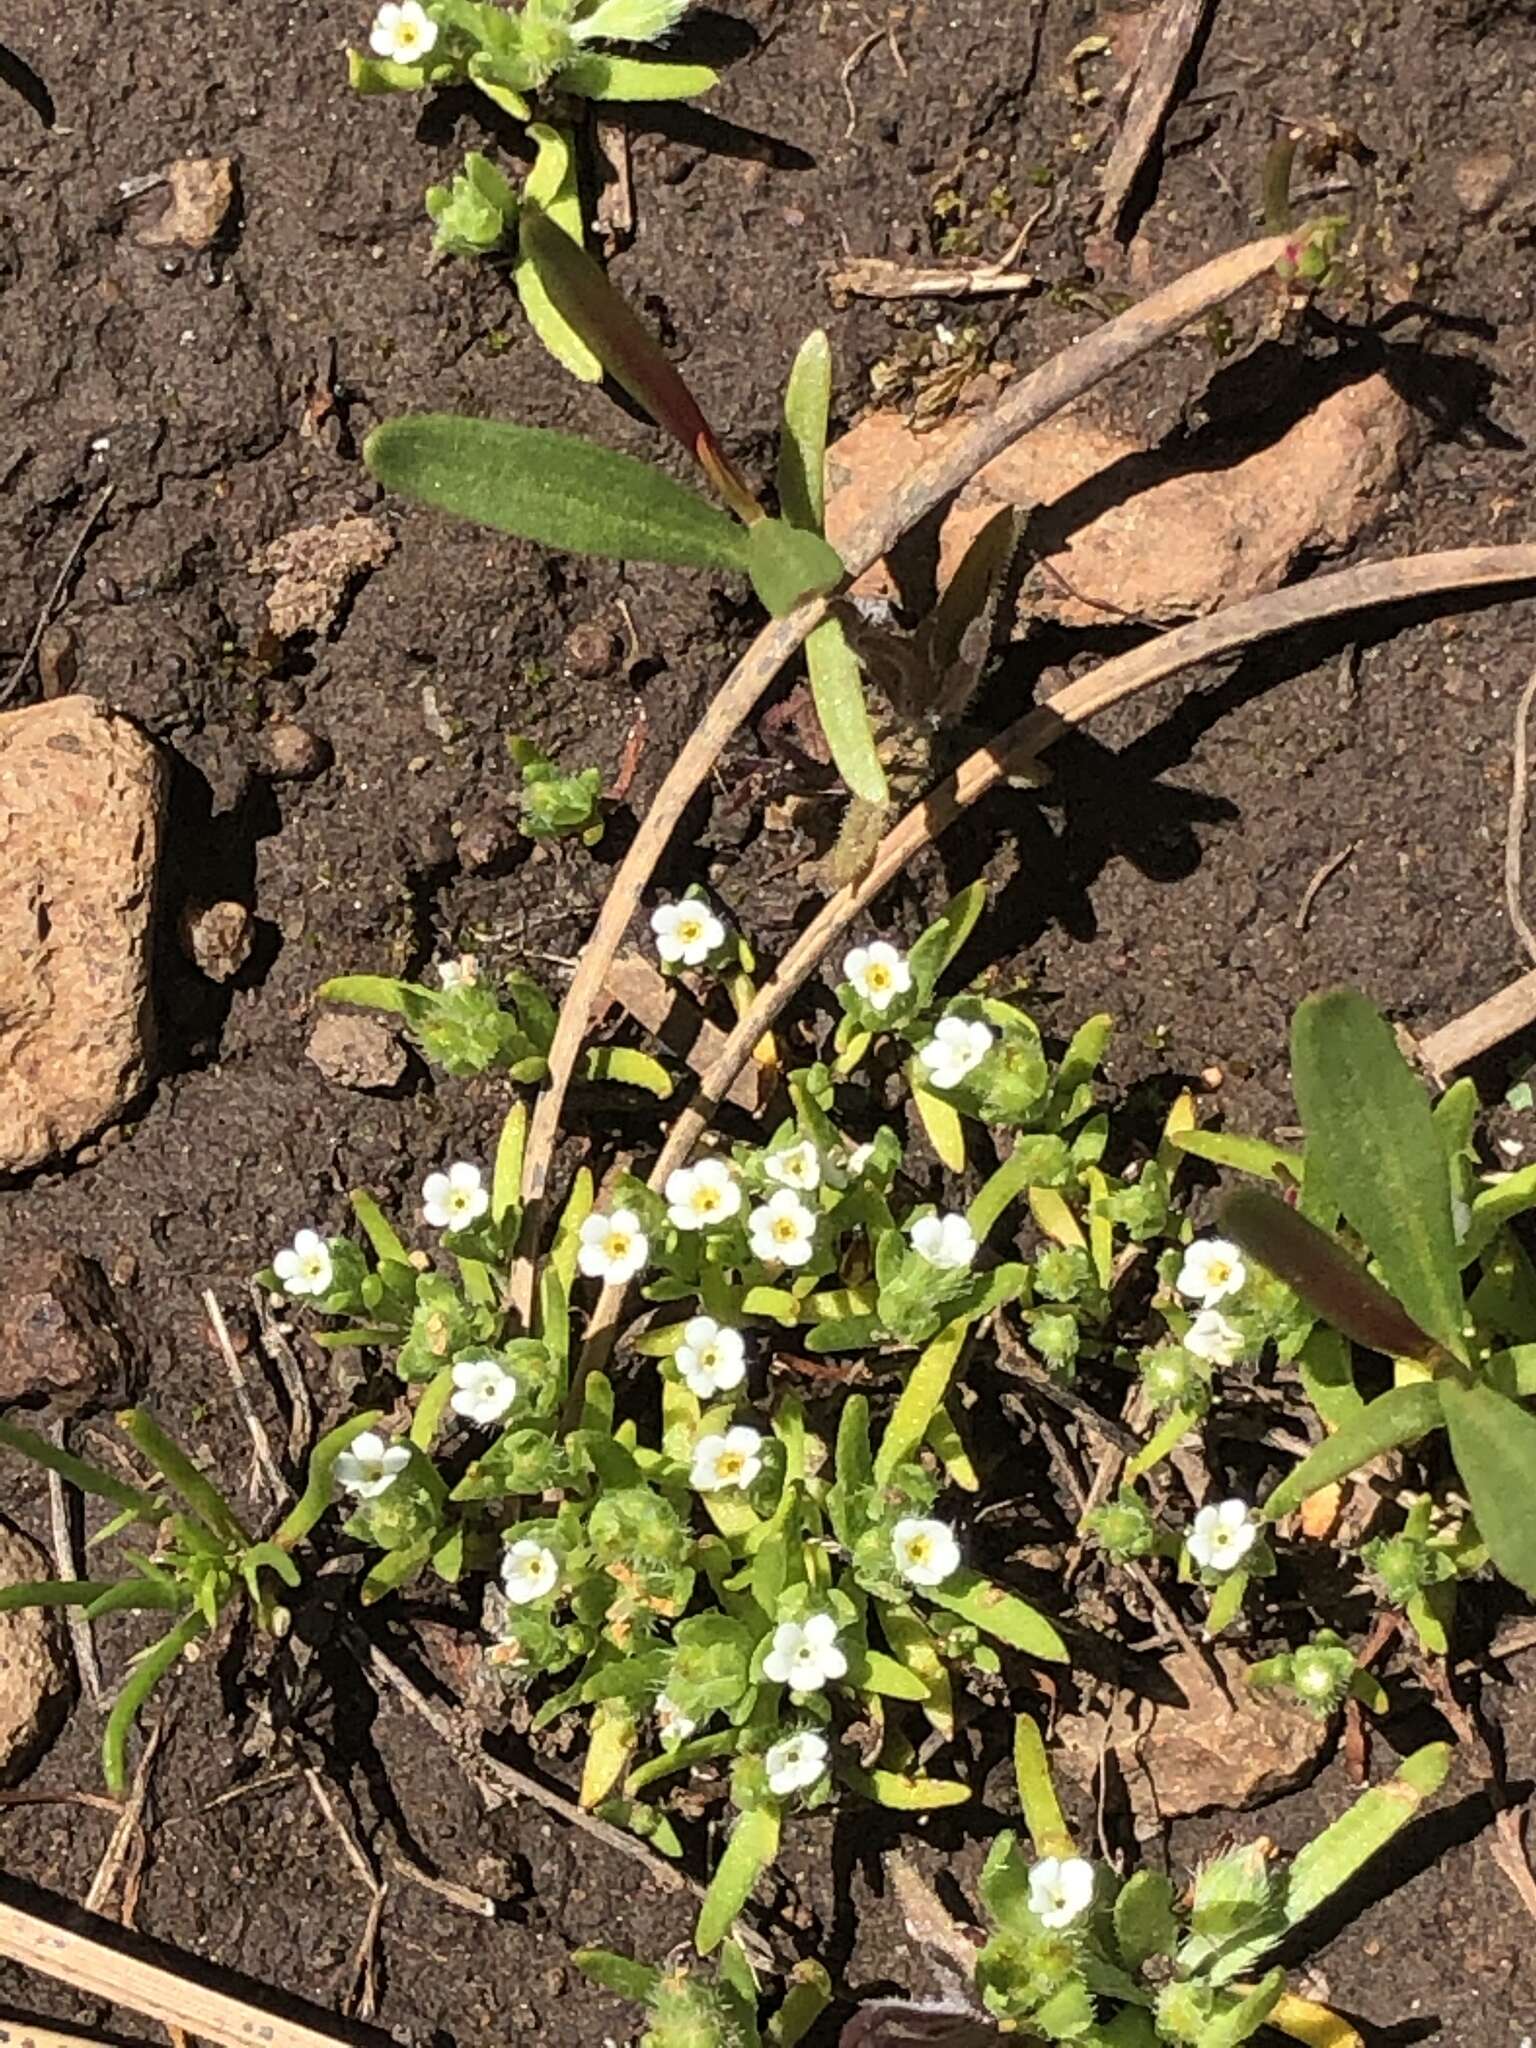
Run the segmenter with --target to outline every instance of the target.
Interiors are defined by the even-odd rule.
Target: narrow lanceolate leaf
[[[1075,1844],[1059,1802],[1039,1726],[1029,1714],[1016,1715],[1013,1754],[1016,1782],[1025,1823],[1037,1857],[1070,1857],[1076,1853]]]
[[[1456,1357],[1466,1360],[1465,1316],[1444,1148],[1436,1131],[1427,1094],[1400,1051],[1388,1023],[1364,997],[1349,989],[1309,998],[1297,1009],[1292,1038],[1294,1092],[1307,1134],[1308,1157],[1349,1223],[1361,1235],[1407,1314]]]
[[[1379,1455],[1422,1437],[1445,1420],[1441,1398],[1451,1383],[1421,1380],[1391,1389],[1347,1418],[1274,1489],[1264,1504],[1264,1517],[1273,1521],[1297,1509],[1308,1496],[1336,1482]]]
[[[1428,1358],[1436,1349],[1433,1339],[1354,1257],[1298,1210],[1260,1187],[1230,1189],[1219,1205],[1220,1226],[1250,1255],[1288,1285],[1308,1307],[1353,1341],[1391,1357]]]
[[[350,1003],[361,1007],[378,1009],[397,1014],[404,1014],[408,1007],[411,985],[393,978],[368,975],[334,977],[321,984],[316,993],[321,1000]]]
[[[966,1341],[966,1325],[957,1322],[942,1330],[928,1345],[911,1371],[882,1437],[874,1462],[874,1477],[879,1484],[888,1481],[898,1466],[914,1455],[923,1441],[930,1420],[943,1401]]]
[[[1453,1758],[1450,1744],[1433,1742],[1406,1758],[1393,1778],[1363,1794],[1354,1805],[1300,1851],[1292,1865],[1284,1895],[1286,1931],[1297,1926],[1356,1875],[1415,1815],[1425,1800],[1441,1789]]]
[[[779,452],[777,480],[781,514],[791,524],[820,534],[824,525],[825,487],[825,454],[832,379],[832,360],[829,340],[824,330],[816,330],[803,342],[790,373],[784,399],[784,427]]]
[[[1253,1174],[1262,1178],[1299,1185],[1303,1166],[1302,1154],[1253,1137],[1204,1129],[1193,1129],[1174,1134],[1171,1141],[1178,1152],[1218,1165]]]
[[[960,952],[974,927],[986,902],[986,883],[978,880],[957,894],[913,946],[909,959],[914,985],[923,1003],[927,1002],[942,974]]]
[[[666,1068],[651,1056],[632,1048],[616,1047],[598,1047],[590,1050],[587,1059],[587,1076],[590,1080],[621,1083],[641,1089],[665,1101],[673,1091],[673,1081]]]
[[[955,1107],[941,1096],[913,1081],[911,1086],[912,1100],[930,1143],[943,1164],[953,1173],[963,1173],[967,1164],[964,1123]]]
[[[873,804],[885,804],[889,794],[864,693],[861,665],[838,618],[828,618],[815,628],[804,645],[814,705],[836,768],[851,792]]]
[[[854,1789],[879,1804],[896,1811],[930,1811],[965,1803],[971,1798],[970,1788],[956,1781],[879,1769],[867,1773],[848,1766],[840,1773]]]
[[[552,307],[621,386],[707,470],[740,518],[756,517],[760,509],[721,451],[718,440],[682,377],[652,335],[591,256],[537,205],[526,201],[520,216],[521,246],[537,270]],[[738,503],[729,486],[737,483],[746,503]]]
[[[773,617],[785,616],[808,598],[831,592],[842,581],[844,573],[841,558],[822,536],[790,525],[784,520],[759,517],[747,528],[749,572],[758,598]]]
[[[780,1830],[779,1808],[766,1806],[746,1810],[738,1819],[714,1873],[700,1911],[694,1938],[698,1953],[705,1956],[718,1947],[745,1906],[756,1883],[777,1853]]]
[[[580,97],[626,103],[651,103],[694,98],[712,89],[718,82],[718,72],[704,65],[634,59],[587,53],[562,68],[557,78],[560,89]]]
[[[932,1603],[955,1613],[1000,1641],[1044,1661],[1068,1662],[1067,1648],[1048,1619],[1028,1603],[971,1570],[963,1569],[939,1586],[925,1590],[925,1597]]]
[[[584,1948],[574,1951],[571,1958],[577,1967],[599,1984],[619,1996],[643,2004],[649,2001],[663,1974],[658,1966],[635,1961],[612,1951],[596,1948]]]
[[[386,422],[368,436],[363,456],[370,473],[390,490],[452,514],[556,549],[628,560],[747,571],[746,534],[725,514],[648,464],[571,436],[504,422],[423,413]]]
[[[1536,1515],[1531,1510],[1536,1494],[1536,1417],[1522,1405],[1483,1383],[1465,1385],[1447,1378],[1439,1389],[1452,1452],[1474,1517],[1493,1562],[1509,1581],[1536,1597]]]
[[[597,5],[581,11],[578,18],[570,22],[571,37],[578,42],[596,39],[643,42],[655,41],[667,34],[686,12],[692,0],[599,0]]]
[[[527,199],[540,207],[557,228],[579,243],[583,236],[583,222],[574,151],[570,134],[545,123],[531,124],[527,133],[538,151],[523,188]],[[539,271],[520,241],[514,276],[521,302],[531,325],[551,354],[579,380],[590,383],[599,382],[603,373],[600,360],[555,308]]]

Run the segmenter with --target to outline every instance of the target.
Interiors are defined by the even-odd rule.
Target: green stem
[[[0,1443],[53,1471],[83,1491],[110,1500],[135,1519],[154,1525],[164,1518],[165,1500],[129,1485],[99,1467],[78,1458],[31,1431],[0,1420]]]
[[[204,1615],[194,1609],[141,1658],[120,1691],[107,1722],[103,1742],[103,1766],[108,1789],[115,1797],[122,1797],[127,1787],[126,1749],[128,1733],[152,1691],[206,1626]]]
[[[221,1493],[145,1409],[127,1409],[118,1414],[119,1425],[146,1457],[150,1459],[198,1520],[218,1541],[247,1548],[253,1540]]]

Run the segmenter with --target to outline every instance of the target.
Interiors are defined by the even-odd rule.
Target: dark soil
[[[158,1410],[227,1464],[245,1445],[197,1301],[211,1285],[228,1305],[296,1224],[336,1217],[351,1185],[398,1195],[443,1158],[484,1156],[504,1106],[498,1089],[413,1076],[384,1099],[336,1089],[302,1058],[317,982],[330,972],[415,970],[459,948],[563,982],[625,837],[529,859],[508,824],[510,734],[614,773],[642,705],[649,730],[629,805],[636,815],[753,625],[747,604],[701,577],[574,563],[388,506],[401,543],[326,638],[270,664],[253,552],[283,532],[378,503],[355,452],[373,422],[412,407],[490,411],[653,449],[647,430],[551,368],[493,269],[429,265],[420,191],[485,131],[468,103],[359,102],[345,92],[341,48],[367,31],[358,7],[11,2],[0,48],[0,352],[7,398],[0,454],[0,673],[8,671],[101,486],[115,493],[66,597],[82,687],[140,721],[179,763],[165,931],[185,894],[253,902],[261,941],[232,994],[203,981],[167,940],[160,981],[165,1073],[138,1119],[71,1167],[0,1196],[7,1243],[74,1246],[112,1271],[146,1340]],[[1424,412],[1428,445],[1369,554],[1523,537],[1536,419],[1530,6],[1460,0],[1220,9],[1170,140],[1130,272],[1094,279],[1085,252],[1109,121],[1068,93],[1069,52],[1128,20],[1073,1],[912,0],[850,74],[854,124],[839,74],[886,14],[827,0],[742,0],[695,31],[728,67],[709,111],[634,116],[638,235],[613,272],[667,334],[708,412],[754,471],[767,474],[784,369],[812,324],[832,331],[844,422],[870,402],[869,370],[909,335],[974,320],[991,360],[1028,366],[1094,323],[1100,290],[1140,289],[1251,233],[1272,114],[1335,120],[1368,150],[1343,203],[1371,225],[1365,270],[1327,323],[1296,321],[1255,377],[1239,361],[1264,312],[1257,295],[1234,311],[1238,368],[1219,376],[1208,337],[1187,336],[1105,401],[1120,419],[1170,435],[1208,418],[1237,444],[1264,437],[1319,364],[1383,361]],[[1512,704],[1531,662],[1529,603],[1369,621],[1361,631],[1268,648],[1196,693],[1153,692],[1065,754],[1045,808],[1019,794],[989,806],[894,894],[884,919],[907,931],[983,866],[1001,894],[975,962],[1028,978],[1042,1021],[1063,1031],[1099,1007],[1121,1019],[1112,1078],[1225,1071],[1219,1109],[1257,1126],[1287,1123],[1286,1020],[1306,990],[1349,977],[1412,1028],[1443,1023],[1521,967],[1499,892]],[[656,1952],[688,1933],[688,1907],[530,1805],[486,1816],[448,1757],[327,1649],[302,1678],[300,1726],[371,1840],[506,1902],[496,1921],[476,1920],[386,1868],[381,2022],[412,2040],[591,2042],[630,2023],[565,1960],[581,1940]],[[368,1899],[301,1778],[261,1789],[264,1700],[236,1650],[180,1679],[159,1764],[138,1925],[168,1942],[335,2009],[349,1990]],[[1333,1996],[1393,2040],[1496,2047],[1536,2029],[1531,1927],[1488,1856],[1470,1770],[1448,1815],[1402,1847],[1406,1886],[1318,1955]],[[771,956],[804,914],[788,836],[761,835],[761,812],[800,772],[746,732],[669,856],[665,885],[707,876]],[[992,254],[1051,182],[1060,197],[1027,258],[1057,290],[976,308],[832,306],[821,277],[847,251],[929,261],[956,192]],[[914,1978],[889,1910],[838,1883],[879,1833],[863,1818],[795,1850],[814,1940],[854,1984]],[[224,247],[179,258],[138,246],[134,228],[161,203],[119,189],[179,156],[236,156],[241,209]],[[0,1862],[14,1877],[82,1898],[111,1824],[96,1810],[28,1805],[0,1815]],[[619,623],[631,611],[641,662],[591,682],[570,672],[564,646],[579,623]],[[335,766],[304,785],[263,776],[264,731],[281,716],[324,734]],[[1493,220],[1467,218],[1452,183],[1463,158],[1525,149]],[[1341,1767],[1256,1822],[1289,1847],[1348,1796]],[[37,1783],[95,1789],[94,1717],[82,1707]],[[1536,1769],[1536,1710],[1513,1670],[1495,1688],[1516,1772]],[[1083,638],[1026,649],[984,710],[1009,716],[1044,661],[1086,660]],[[143,2029],[4,1970],[0,1990],[21,2009]],[[1298,928],[1308,878],[1345,847],[1354,849]],[[6,1509],[35,1522],[37,1496],[6,1467]],[[339,1410],[346,1378],[313,1354],[322,1401]],[[932,1829],[964,1876],[977,1835]],[[1112,84],[1114,62],[1086,62],[1086,84]],[[1178,1836],[1181,1866],[1215,1829]]]

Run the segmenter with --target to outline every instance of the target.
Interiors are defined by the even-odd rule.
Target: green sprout
[[[592,767],[572,773],[563,772],[531,739],[515,738],[508,741],[509,752],[522,777],[520,831],[533,841],[578,835],[587,846],[595,845],[603,834],[600,809],[601,771]]]

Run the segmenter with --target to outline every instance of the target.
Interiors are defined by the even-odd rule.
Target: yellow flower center
[[[396,34],[397,51],[404,56],[409,56],[419,44],[421,39],[420,28],[413,22],[402,22],[397,25]]]
[[[931,1538],[925,1534],[919,1534],[908,1539],[907,1552],[909,1562],[917,1564],[927,1563],[931,1559],[932,1547]]]
[[[868,967],[866,978],[868,988],[875,992],[883,992],[892,986],[892,976],[890,968],[881,962]]]
[[[1208,1286],[1226,1286],[1231,1279],[1231,1268],[1228,1262],[1220,1260],[1213,1260],[1207,1265],[1206,1274]]]
[[[686,946],[693,945],[702,938],[704,929],[702,921],[696,918],[680,920],[676,928],[676,937]]]
[[[744,1455],[736,1451],[728,1451],[721,1454],[717,1464],[717,1476],[723,1481],[739,1480],[744,1466]]]
[[[791,1216],[785,1215],[773,1219],[770,1234],[776,1243],[791,1243],[801,1235],[798,1220]]]
[[[693,1198],[693,1206],[696,1213],[706,1216],[714,1214],[720,1207],[721,1199],[720,1190],[710,1184],[696,1189]]]
[[[611,1260],[621,1260],[630,1256],[632,1249],[632,1241],[628,1233],[620,1231],[609,1232],[604,1248],[606,1256]]]

